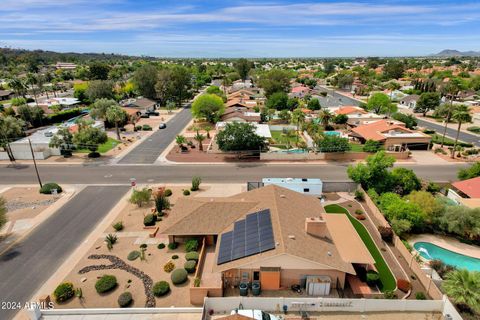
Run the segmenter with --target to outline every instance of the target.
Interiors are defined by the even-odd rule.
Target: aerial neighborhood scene
[[[158,1],[143,0],[101,1],[5,0],[0,7],[0,145],[0,320],[102,320],[161,319],[184,320],[357,320],[480,320],[480,50],[480,4],[476,1],[290,1]]]

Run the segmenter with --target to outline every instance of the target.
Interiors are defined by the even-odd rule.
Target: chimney
[[[309,217],[311,218],[306,218],[305,223],[305,232],[310,235],[323,238],[327,238],[328,236],[328,231],[326,223],[327,222],[320,217]]]

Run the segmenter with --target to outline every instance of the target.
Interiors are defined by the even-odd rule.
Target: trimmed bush
[[[147,214],[144,218],[144,222],[143,222],[145,226],[154,226],[156,222],[156,216],[153,214]]]
[[[149,125],[146,124],[142,126],[142,130],[145,131],[152,131],[152,127]]]
[[[199,260],[199,253],[194,251],[186,253],[185,258],[188,261],[192,260],[197,261]]]
[[[199,187],[201,183],[201,178],[197,176],[193,176],[195,177],[192,177],[192,184],[191,191],[198,191],[199,189]]]
[[[183,195],[185,196],[189,196],[190,195],[190,191],[186,189],[183,191]]]
[[[358,189],[356,190],[355,191],[355,196],[354,194],[355,199],[359,201],[363,201],[365,197],[365,195],[363,191]]]
[[[391,228],[392,227],[380,226],[379,225],[378,230],[383,240],[391,243],[393,240],[393,232]]]
[[[424,292],[418,292],[415,294],[415,298],[418,300],[426,300],[426,296]]]
[[[389,290],[384,292],[384,298],[387,299],[397,299],[397,296],[395,292],[391,290]]]
[[[108,292],[116,288],[117,284],[117,280],[115,276],[111,275],[103,275],[95,284],[95,288],[97,292],[99,294]]]
[[[53,294],[56,301],[58,303],[64,302],[74,297],[75,293],[74,287],[72,283],[68,282],[65,282],[58,285]]]
[[[162,296],[166,294],[170,291],[170,287],[168,282],[164,281],[160,281],[155,283],[152,289],[152,293],[157,297],[158,297]]]
[[[168,273],[169,273],[175,268],[175,264],[171,261],[167,262],[164,266],[164,271]]]
[[[366,276],[366,281],[369,286],[374,286],[378,284],[380,279],[379,275],[376,271],[370,270],[368,270]]]
[[[140,251],[134,250],[136,251],[132,251],[128,254],[127,258],[129,261],[133,261],[137,259],[141,255]]]
[[[194,273],[195,271],[196,265],[196,261],[194,260],[189,260],[184,263],[184,269],[189,273]]]
[[[133,303],[133,299],[131,293],[129,292],[124,292],[118,297],[117,301],[120,307],[123,308],[128,307]]]
[[[398,289],[405,293],[407,293],[411,288],[411,284],[408,280],[402,279],[398,279],[397,281],[397,285]]]
[[[466,129],[471,132],[478,133],[480,134],[480,127],[478,126],[471,126]]]
[[[114,223],[112,227],[117,231],[119,231],[123,230],[124,226],[123,227],[123,222],[121,221],[116,222],[115,225]]]
[[[163,243],[159,243],[157,246],[158,249],[164,249],[165,248],[165,244]]]
[[[194,239],[189,239],[185,244],[185,248],[186,252],[188,252],[197,251],[199,243],[198,244],[198,240]]]
[[[140,245],[141,250],[142,249],[146,249],[148,246],[148,245],[144,243]]]
[[[178,247],[178,243],[176,242],[172,242],[168,244],[168,249],[173,250],[177,248]]]
[[[164,193],[164,194],[166,197],[170,197],[173,193],[171,189],[166,189]]]
[[[172,257],[171,258],[175,260],[179,258],[179,256],[177,255],[172,255]]]
[[[52,190],[55,189],[57,190],[57,193],[61,193],[63,190],[57,183],[51,182],[49,183],[45,183],[40,190],[40,193],[45,194],[52,194]]]
[[[188,272],[184,269],[176,269],[172,272],[171,277],[172,283],[176,285],[182,284],[187,281],[188,277]]]

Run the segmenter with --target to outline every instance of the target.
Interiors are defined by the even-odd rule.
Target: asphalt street
[[[163,129],[154,128],[155,132],[134,148],[126,155],[117,162],[120,164],[153,164],[161,154],[190,121],[192,117],[190,108],[184,108],[171,119],[167,123],[167,127]]]
[[[123,165],[73,166],[45,165],[39,166],[39,172],[44,182],[53,181],[63,184],[129,184],[130,178],[135,178],[138,183],[164,183],[189,182],[194,175],[202,176],[202,181],[209,183],[244,183],[248,181],[258,181],[265,177],[299,177],[320,178],[326,181],[343,181],[348,180],[346,172],[348,164],[337,163],[333,164],[276,164],[254,163],[243,163],[239,164],[165,165],[137,165],[127,166]],[[462,164],[442,165],[422,165],[403,163],[397,163],[398,166],[403,166],[413,169],[421,178],[439,182],[454,181],[456,177],[458,169],[467,166]],[[29,184],[37,182],[33,165],[21,165],[16,167],[10,166],[0,166],[0,184]]]
[[[459,140],[465,142],[474,144],[476,147],[480,147],[480,136],[472,134],[470,134],[460,131],[459,136]],[[439,134],[443,135],[444,127],[444,125],[438,124],[423,120],[417,118],[418,125],[432,130],[434,130]],[[447,127],[446,135],[452,138],[456,138],[457,130],[450,128]]]
[[[19,303],[23,306],[48,278],[52,276],[60,265],[85,238],[126,192],[128,188],[124,186],[91,186],[84,189],[31,233],[28,237],[0,256],[0,301],[3,305],[0,309],[0,319],[11,319],[19,311],[8,307],[4,302],[12,302]]]

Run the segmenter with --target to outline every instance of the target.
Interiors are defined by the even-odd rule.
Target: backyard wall
[[[276,152],[261,152],[260,155],[260,160],[275,161],[297,161],[320,160],[330,160],[345,161],[362,160],[373,154],[365,152],[344,152],[322,153],[315,153],[311,152],[305,153],[298,153]],[[387,154],[393,157],[398,160],[404,160],[409,158],[409,152],[388,152]]]
[[[432,299],[437,300],[443,298],[443,294],[430,277],[428,277],[422,269],[418,262],[416,261],[415,256],[410,253],[401,240],[398,236],[394,234],[393,240],[393,244],[395,248],[399,251],[402,256],[407,262],[410,268],[414,273],[425,288],[428,294]],[[380,226],[390,226],[385,218],[373,201],[365,191],[365,202],[366,206],[370,209],[371,213],[374,213],[370,217],[372,221],[377,228]],[[378,234],[380,234],[377,229]]]

